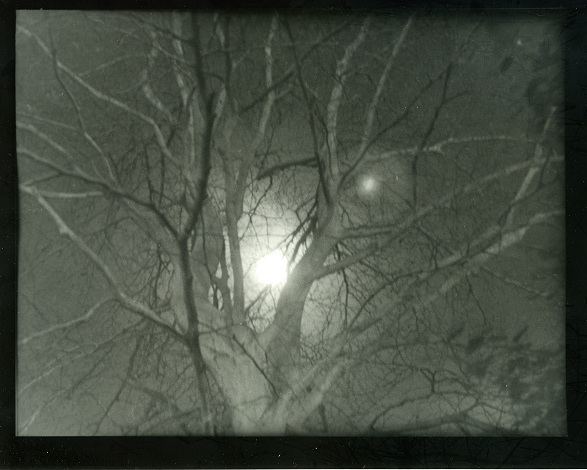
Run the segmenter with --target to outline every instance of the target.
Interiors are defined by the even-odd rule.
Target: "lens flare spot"
[[[371,195],[377,192],[381,183],[374,177],[369,175],[366,175],[359,179],[359,192],[363,195]]]

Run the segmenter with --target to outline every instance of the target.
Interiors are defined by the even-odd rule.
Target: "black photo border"
[[[587,1],[512,0],[476,1],[302,0],[295,1],[229,0],[184,1],[129,0],[0,0],[0,389],[0,468],[276,468],[426,467],[489,468],[587,468],[587,124]],[[228,8],[244,9],[298,9],[355,13],[359,11],[393,8],[418,8],[433,11],[455,10],[479,13],[502,10],[561,8],[566,17],[566,68],[565,72],[566,140],[566,315],[568,437],[559,438],[533,437],[514,438],[368,437],[299,438],[281,437],[266,438],[242,437],[222,438],[156,437],[36,438],[15,436],[16,292],[18,225],[18,202],[15,135],[14,56],[15,10],[20,9],[93,9]]]

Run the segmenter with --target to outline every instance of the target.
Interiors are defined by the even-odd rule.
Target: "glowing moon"
[[[285,281],[287,277],[288,265],[287,258],[279,251],[275,251],[270,253],[259,260],[256,264],[255,271],[255,275],[258,281],[264,285],[274,285],[279,284]]]

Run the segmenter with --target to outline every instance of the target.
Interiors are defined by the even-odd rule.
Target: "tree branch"
[[[165,322],[152,310],[144,304],[130,297],[122,290],[120,282],[116,278],[110,269],[94,250],[91,249],[79,236],[73,232],[55,210],[35,188],[21,186],[20,189],[24,192],[36,198],[39,202],[53,219],[61,235],[65,236],[71,240],[98,268],[102,273],[108,282],[117,299],[125,308],[141,317],[146,319],[153,323],[164,331],[183,342],[183,336],[176,332],[170,325]]]
[[[349,172],[358,165],[365,155],[371,143],[371,136],[376,113],[382,93],[383,93],[389,74],[401,47],[413,22],[413,14],[407,21],[394,45],[392,52],[389,56],[378,82],[370,104],[367,110],[367,114],[360,145],[357,151],[357,155],[351,164]]]
[[[78,102],[74,95],[62,79],[59,70],[57,63],[57,56],[55,51],[53,51],[53,63],[55,75],[61,87],[65,92],[73,106],[75,110],[78,126],[85,140],[89,142],[91,146],[97,152],[108,172],[108,175],[112,181],[117,181],[112,169],[112,164],[102,149],[87,131],[82,114],[82,112]]]
[[[403,219],[393,223],[379,226],[361,227],[353,227],[345,228],[343,233],[340,239],[359,238],[365,238],[378,235],[389,234],[391,239],[397,237],[414,224],[440,207],[448,207],[456,197],[465,195],[482,188],[501,179],[533,166],[544,165],[551,162],[561,162],[565,160],[560,156],[556,156],[551,158],[542,157],[538,159],[532,159],[520,161],[485,176],[467,185],[456,191],[441,198],[434,203],[420,208],[416,211],[407,215]]]
[[[100,301],[90,308],[85,314],[80,317],[49,327],[41,331],[31,334],[19,341],[19,345],[26,345],[30,341],[46,335],[55,331],[68,328],[87,321],[92,318],[95,313],[107,302],[113,299],[113,297],[109,297]]]
[[[356,253],[324,266],[314,274],[314,280],[317,280],[334,273],[349,267],[363,260],[367,257],[375,253],[380,247],[374,243],[367,248]]]
[[[71,165],[74,171],[67,169],[48,160],[25,148],[17,147],[17,154],[27,156],[33,160],[56,171],[63,176],[70,176],[83,181],[87,183],[101,187],[108,193],[118,196],[127,201],[138,205],[147,210],[154,215],[161,225],[173,235],[177,235],[177,232],[165,215],[161,212],[150,202],[143,201],[135,196],[115,187],[101,179],[95,178],[87,174],[73,163]],[[17,123],[17,128],[22,126]]]
[[[57,59],[53,57],[53,55],[49,49],[39,37],[22,26],[18,25],[16,30],[34,39],[40,47],[49,57],[54,59],[57,67],[61,70],[98,100],[105,102],[121,110],[147,124],[153,129],[159,148],[171,162],[175,162],[175,157],[170,151],[167,145],[166,140],[159,126],[152,118],[120,101],[99,91],[84,80],[77,74],[67,67]]]
[[[277,80],[275,80],[271,87],[266,89],[249,103],[241,107],[240,111],[244,113],[252,109],[266,97],[270,93],[278,88],[292,77],[296,68],[296,64],[292,64],[288,68]],[[341,27],[335,29],[312,43],[306,52],[299,58],[299,62],[301,63],[316,49],[327,41],[346,29],[349,24],[345,22]]]
[[[278,172],[286,169],[295,167],[299,166],[310,167],[314,168],[318,166],[315,156],[311,156],[311,157],[293,160],[279,163],[265,169],[264,169],[257,174],[256,179],[260,180],[273,175]]]
[[[334,85],[332,89],[326,112],[327,150],[325,157],[326,167],[329,172],[328,182],[330,186],[323,189],[327,192],[327,197],[331,198],[334,194],[339,183],[338,154],[337,148],[338,132],[337,126],[338,122],[338,114],[349,67],[352,59],[357,50],[364,41],[369,26],[370,18],[368,17],[364,20],[359,32],[354,41],[345,48],[344,55],[337,63],[334,79]]]

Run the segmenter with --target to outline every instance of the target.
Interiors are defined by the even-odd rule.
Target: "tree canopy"
[[[263,14],[250,12],[19,12],[17,27],[17,127],[21,224],[19,290],[18,434],[466,434],[564,434],[563,180],[561,39],[554,16],[541,19],[408,15]]]

